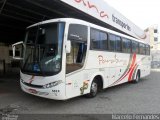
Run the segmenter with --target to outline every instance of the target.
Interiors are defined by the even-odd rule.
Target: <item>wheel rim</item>
[[[91,92],[94,96],[95,95],[97,94],[98,86],[96,82],[93,82],[91,86]]]

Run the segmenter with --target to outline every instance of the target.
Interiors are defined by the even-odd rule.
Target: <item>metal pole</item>
[[[3,75],[5,75],[6,71],[5,60],[3,60]]]
[[[5,5],[7,1],[8,0],[4,0],[4,2],[0,10],[0,14],[1,14]]]

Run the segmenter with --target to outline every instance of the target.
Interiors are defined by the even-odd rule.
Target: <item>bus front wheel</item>
[[[86,95],[86,97],[91,98],[95,97],[97,95],[98,91],[98,84],[97,79],[94,79],[91,85],[90,89],[90,93]]]

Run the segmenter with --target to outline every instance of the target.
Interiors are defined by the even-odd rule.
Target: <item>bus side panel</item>
[[[90,80],[88,74],[88,70],[78,70],[76,71],[71,73],[67,75],[66,76],[66,96],[68,99],[74,97],[79,96],[90,92],[88,91],[91,89],[88,89],[90,85]]]
[[[138,65],[138,69],[140,70],[141,74],[141,76],[142,78],[148,76],[150,73],[150,68],[151,70],[150,63],[150,56],[138,55],[138,62],[139,60]]]
[[[110,84],[114,82],[116,74],[115,69],[115,54],[117,54],[113,52],[101,51],[96,51],[90,50],[88,55],[88,59],[86,63],[86,68],[84,69],[90,69],[90,70],[94,69],[100,73],[103,74],[104,78],[103,76],[103,88],[105,88],[109,86]],[[90,71],[90,74],[95,74],[95,72],[91,73]],[[97,74],[98,76],[98,73]]]
[[[114,85],[122,84],[123,83],[128,82],[128,76],[127,72],[128,72],[131,66],[132,59],[132,55],[125,53],[116,53],[116,58],[115,58],[117,62],[116,63],[116,70],[115,68],[116,72],[116,77],[114,83]]]
[[[91,84],[94,79],[97,75],[100,75],[101,76],[103,80],[102,82],[104,83],[103,86],[104,88],[104,85],[108,85],[107,86],[109,85],[105,83],[108,83],[108,81],[104,81],[104,75],[105,71],[101,69],[102,70],[96,69],[92,69],[86,70],[80,69],[82,70],[78,70],[67,75],[66,78],[66,93],[67,99],[82,95],[84,95],[90,92],[90,90]]]

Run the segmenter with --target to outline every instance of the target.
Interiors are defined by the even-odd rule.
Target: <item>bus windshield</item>
[[[50,23],[48,24],[40,25],[32,27],[28,29],[27,30],[25,41],[24,55],[24,59],[22,63],[21,70],[23,72],[34,75],[34,74],[39,75],[45,76],[49,76],[57,74],[61,70],[62,56],[62,46],[63,42],[64,30],[65,23]]]

